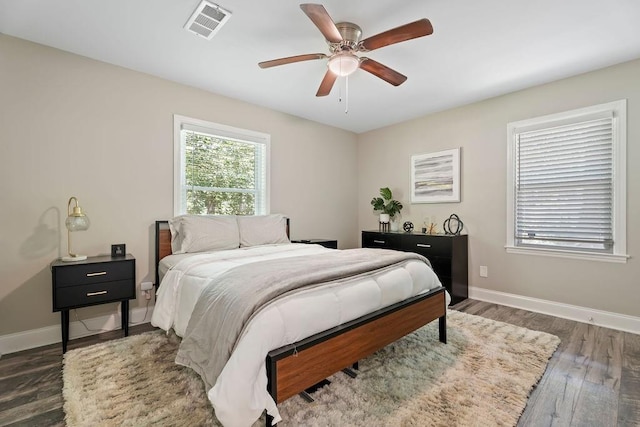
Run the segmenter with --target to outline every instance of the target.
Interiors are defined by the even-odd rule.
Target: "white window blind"
[[[608,117],[556,127],[518,133],[516,148],[516,228],[515,233],[517,245],[539,245],[611,252],[613,245],[613,220],[612,216],[613,182],[612,118]]]
[[[626,100],[622,100],[566,112],[509,123],[507,127],[508,142],[507,197],[507,252],[522,253],[619,262],[626,262],[626,147]]]

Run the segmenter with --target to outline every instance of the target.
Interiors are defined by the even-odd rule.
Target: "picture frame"
[[[460,148],[456,148],[448,150],[414,155],[411,156],[411,203],[441,203],[460,202]]]
[[[125,257],[126,255],[126,246],[123,242],[123,244],[112,244],[111,247],[111,257],[114,258],[121,257]]]

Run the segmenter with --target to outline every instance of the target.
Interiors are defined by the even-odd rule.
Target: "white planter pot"
[[[389,214],[380,214],[379,217],[379,222],[382,223],[388,223],[390,222],[390,218]]]

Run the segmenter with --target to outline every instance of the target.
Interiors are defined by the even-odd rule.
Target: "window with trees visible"
[[[245,215],[267,214],[269,210],[268,190],[269,186],[268,177],[269,143],[270,135],[176,115],[174,115],[174,214]]]
[[[508,124],[508,149],[507,252],[562,256],[619,262],[626,262],[626,100],[614,102]]]

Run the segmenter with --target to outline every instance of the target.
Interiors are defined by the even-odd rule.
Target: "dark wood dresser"
[[[452,298],[452,305],[468,298],[468,235],[425,234],[410,232],[394,232],[362,231],[362,247],[391,249],[418,253],[428,258],[432,265],[434,271]]]

